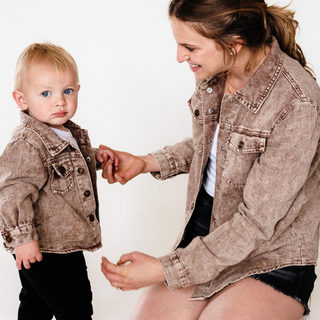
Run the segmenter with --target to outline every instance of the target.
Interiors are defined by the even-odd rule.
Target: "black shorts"
[[[314,287],[314,283],[317,277],[315,273],[315,266],[292,266],[286,267],[269,272],[261,274],[252,275],[251,277],[271,286],[278,291],[284,294],[293,298],[299,302],[304,306],[305,310],[304,315],[309,314],[310,310],[309,311],[308,303],[309,299]]]
[[[317,277],[315,273],[315,266],[291,266],[261,274],[253,275],[251,277],[271,286],[275,289],[295,299],[301,303],[305,309],[304,315],[307,315],[310,311],[308,307],[308,302],[314,286],[314,283]],[[202,187],[198,195],[194,212],[186,228],[184,236],[179,245],[180,249],[186,247],[192,240],[194,238],[198,236],[206,236],[209,232],[211,218],[213,198],[208,194],[206,192],[203,187]]]

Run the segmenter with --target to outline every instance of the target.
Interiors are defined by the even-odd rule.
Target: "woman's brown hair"
[[[271,44],[273,35],[277,40],[281,49],[291,57],[295,59],[315,78],[314,72],[308,66],[302,50],[295,40],[298,23],[294,18],[294,12],[288,9],[288,7],[269,6],[262,0],[172,0],[169,6],[169,18],[174,17],[184,22],[190,22],[194,29],[203,36],[214,40],[224,48],[225,52],[229,52],[239,38],[243,46],[249,47],[254,55],[267,44]]]

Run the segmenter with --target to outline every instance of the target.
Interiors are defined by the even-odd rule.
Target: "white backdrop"
[[[0,131],[1,135],[0,154],[9,140],[12,131],[19,122],[18,111],[12,98],[14,68],[18,56],[25,47],[34,42],[49,41],[63,47],[71,53],[78,63],[81,85],[79,96],[79,109],[73,120],[89,131],[93,146],[103,143],[114,148],[138,154],[144,154],[181,140],[191,134],[191,122],[186,102],[193,92],[194,78],[186,64],[179,65],[175,60],[176,48],[167,16],[168,0],[141,0],[137,1],[127,0],[67,0],[0,0],[0,96],[1,104]],[[94,320],[127,320],[141,291],[119,292],[111,287],[100,271],[100,261],[103,254],[116,263],[121,254],[137,250],[156,256],[165,255],[170,249],[183,224],[187,176],[180,176],[171,180],[159,182],[144,174],[124,186],[110,185],[99,176],[98,182],[104,247],[95,253],[87,253],[86,258],[94,296]],[[296,17],[302,29],[297,39],[320,79],[318,31],[320,27],[318,0],[293,0],[292,8],[297,11]],[[20,286],[17,272],[12,256],[0,249],[0,320],[16,319]],[[320,280],[318,280],[312,299],[312,312],[310,320],[320,319]],[[279,5],[286,5],[290,0],[279,0]]]

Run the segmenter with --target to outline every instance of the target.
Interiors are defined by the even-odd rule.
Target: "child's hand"
[[[37,261],[41,262],[42,258],[42,254],[41,254],[38,241],[31,241],[33,242],[26,243],[15,247],[16,261],[16,265],[19,270],[23,269],[22,268],[22,263],[26,269],[30,269],[30,263],[34,263]]]
[[[108,149],[109,150],[103,149],[99,149],[97,153],[96,154],[96,160],[101,163],[103,163],[109,165],[113,165],[114,170],[117,171],[118,169],[118,159],[112,151]]]

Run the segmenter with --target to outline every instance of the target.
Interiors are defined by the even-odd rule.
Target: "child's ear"
[[[18,106],[21,110],[27,110],[27,106],[26,101],[24,95],[21,91],[17,90],[14,90],[13,93],[13,97]]]
[[[78,92],[80,89],[80,85],[78,85]]]

